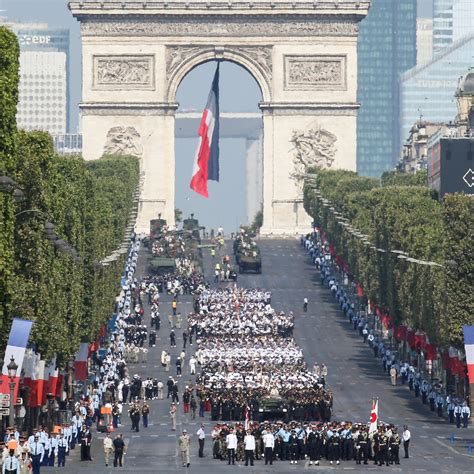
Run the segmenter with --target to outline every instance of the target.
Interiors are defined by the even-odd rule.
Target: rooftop
[[[241,0],[163,0],[159,1],[155,0],[80,0],[69,2],[69,8],[74,11],[87,10],[150,10],[163,10],[200,9],[204,7],[208,9],[217,9],[274,10],[274,9],[297,10],[340,11],[340,13],[352,13],[360,11],[361,15],[365,15],[367,10],[370,6],[370,0],[249,0],[245,1]]]

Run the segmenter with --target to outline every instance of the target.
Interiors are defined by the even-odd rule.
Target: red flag
[[[205,197],[208,197],[207,180],[219,181],[219,63],[218,63],[209,95],[206,107],[203,113],[199,129],[199,141],[195,157],[193,175],[190,184],[191,189]]]

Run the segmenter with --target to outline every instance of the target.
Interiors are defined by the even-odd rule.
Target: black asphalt
[[[334,392],[334,420],[368,421],[372,397],[380,399],[379,419],[400,426],[408,424],[412,434],[411,458],[396,467],[357,466],[354,462],[343,461],[340,466],[330,466],[325,461],[318,467],[301,464],[291,465],[287,462],[276,462],[272,468],[267,468],[257,461],[254,467],[232,466],[212,459],[210,436],[206,441],[204,459],[197,458],[197,440],[195,435],[201,420],[191,420],[189,415],[184,415],[180,404],[177,432],[171,431],[168,412],[170,404],[168,400],[151,402],[151,426],[136,433],[131,433],[129,420],[124,412],[124,425],[119,431],[124,433],[129,448],[122,472],[144,472],[169,473],[186,472],[207,473],[212,472],[223,473],[242,469],[250,473],[312,471],[350,471],[445,472],[457,473],[474,472],[474,457],[468,448],[474,444],[471,428],[458,430],[432,413],[404,386],[392,387],[379,362],[344,317],[327,289],[320,286],[319,274],[296,239],[280,240],[260,240],[263,262],[263,274],[241,274],[237,283],[242,286],[266,288],[272,291],[272,306],[277,310],[292,311],[296,314],[295,337],[311,367],[315,360],[328,366],[328,388]],[[150,350],[147,365],[130,366],[130,373],[158,377],[165,381],[168,375],[161,367],[160,356],[162,348],[169,348],[169,332],[167,316],[171,308],[169,297],[163,296],[161,310],[162,324],[157,347]],[[104,467],[102,445],[103,435],[94,433],[93,448],[94,461],[85,463],[78,462],[78,450],[72,453],[63,472],[106,473],[119,470]],[[181,467],[177,447],[177,436],[184,427],[192,436],[191,465],[189,469]],[[192,310],[191,297],[181,297],[178,308],[183,315]],[[177,330],[178,346],[171,349],[172,367],[182,343],[181,331]],[[142,251],[139,262],[139,275],[145,271],[147,252]],[[180,383],[181,390],[190,378],[187,364]],[[206,255],[206,271],[212,279],[212,267],[209,255]],[[310,299],[308,313],[302,313],[303,297]],[[213,426],[207,417],[204,421],[208,436]],[[62,469],[42,469],[58,473]]]

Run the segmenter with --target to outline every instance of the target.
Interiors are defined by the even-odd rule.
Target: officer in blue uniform
[[[39,442],[39,435],[35,434],[33,442],[30,447],[31,451],[32,465],[32,474],[39,474],[41,465],[43,461],[45,454],[45,450],[43,444]]]
[[[58,458],[58,467],[65,467],[65,464],[66,454],[68,451],[68,441],[65,439],[63,434],[61,432],[59,439],[57,440]]]

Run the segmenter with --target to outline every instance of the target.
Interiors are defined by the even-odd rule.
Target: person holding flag
[[[202,116],[198,132],[199,136],[199,140],[195,156],[193,174],[190,184],[190,188],[199,194],[207,198],[208,196],[207,180],[219,181],[219,62],[218,62],[207,103]]]
[[[372,405],[370,417],[369,435],[372,435],[377,432],[378,428],[378,399],[372,401]]]

